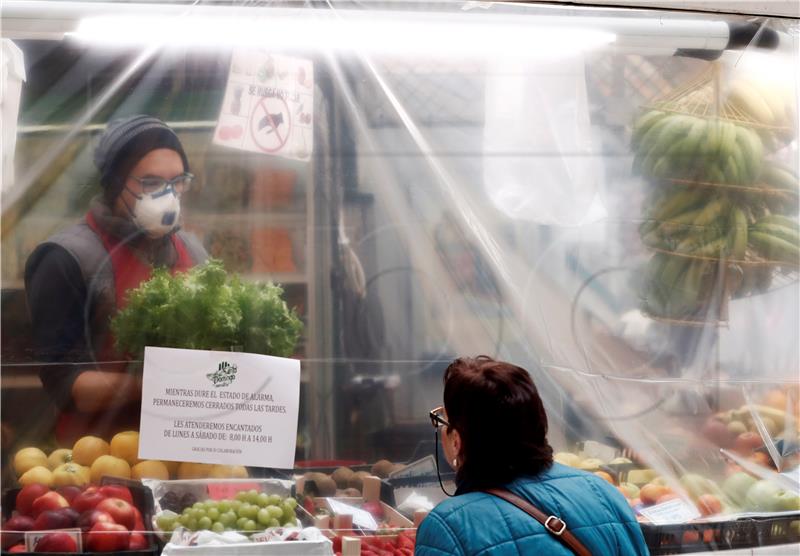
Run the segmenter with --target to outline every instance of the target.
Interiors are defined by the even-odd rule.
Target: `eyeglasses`
[[[434,428],[438,429],[439,426],[450,426],[449,422],[441,415],[444,413],[444,407],[440,406],[435,408],[429,412],[429,416],[432,424]]]
[[[442,417],[445,409],[440,405],[429,412],[429,416],[435,432],[434,445],[436,471],[440,487],[444,494],[450,497],[455,496],[446,490],[442,481],[439,465],[439,427],[442,425],[449,427],[450,425],[448,421]]]
[[[184,193],[190,189],[192,181],[195,177],[193,174],[186,172],[170,180],[161,177],[151,176],[141,178],[134,176],[129,177],[138,182],[142,187],[144,193],[150,195],[156,195],[165,191],[170,187],[179,195]]]

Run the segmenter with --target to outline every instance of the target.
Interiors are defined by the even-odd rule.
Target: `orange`
[[[196,479],[207,478],[210,474],[213,466],[209,464],[182,462],[179,466],[177,475],[178,479]]]
[[[51,470],[53,470],[62,465],[68,463],[72,461],[72,450],[70,449],[60,448],[62,449],[57,449],[50,453],[48,457],[48,464]]]
[[[763,400],[763,405],[769,406],[782,411],[785,411],[787,406],[787,395],[783,391],[776,389],[768,391]]]
[[[35,447],[26,447],[16,452],[13,463],[15,471],[18,477],[22,476],[24,474],[29,470],[35,467],[42,466],[49,469],[49,466],[47,456],[43,451]]]
[[[31,468],[21,475],[18,480],[21,486],[27,486],[31,484],[37,483],[49,486],[53,486],[53,473],[45,466],[36,466]]]
[[[598,471],[594,472],[594,474],[602,478],[611,484],[615,484],[615,482],[612,476],[608,473],[604,471]]]
[[[116,434],[112,439],[110,445],[110,455],[123,459],[133,466],[141,461],[138,456],[139,452],[139,433],[136,431],[126,431]]]
[[[68,486],[83,486],[88,484],[90,479],[90,472],[89,468],[73,463],[65,463],[53,470],[53,486],[57,487]]]
[[[247,470],[244,466],[214,465],[209,474],[209,478],[248,478],[249,474]]]
[[[118,477],[127,479],[131,479],[131,470],[130,466],[125,460],[109,455],[102,455],[95,460],[91,466],[90,475],[92,483],[100,483],[100,479],[104,476]]]
[[[180,465],[180,462],[172,461],[162,461],[165,465],[169,471],[170,477],[174,478],[177,477],[178,469]]]
[[[132,478],[138,480],[146,478],[152,479],[169,480],[169,472],[167,467],[163,462],[155,460],[145,460],[133,466],[131,473]]]
[[[671,490],[667,487],[651,483],[650,483],[643,486],[640,491],[640,498],[643,504],[648,505],[655,504],[659,499]]]
[[[110,446],[106,441],[98,437],[92,436],[86,436],[79,439],[74,445],[72,451],[72,461],[80,465],[91,466],[99,457],[110,454]]]

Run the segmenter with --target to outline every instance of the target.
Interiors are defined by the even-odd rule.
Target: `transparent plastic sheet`
[[[772,191],[756,174],[744,184],[707,178],[705,158],[694,151],[674,156],[679,173],[653,175],[656,160],[636,162],[635,122],[651,108],[713,121],[721,119],[757,133],[763,147],[762,168],[778,162],[797,177],[798,22],[766,21],[763,28],[781,31],[777,52],[753,44],[710,62],[680,50],[724,48],[719,29],[745,18],[635,11],[452,3],[417,12],[396,7],[260,8],[241,6],[180,6],[170,13],[187,33],[169,35],[166,46],[136,44],[136,34],[117,29],[119,45],[74,35],[61,40],[18,39],[28,70],[17,137],[15,185],[3,195],[3,450],[8,454],[28,444],[56,448],[52,432],[58,412],[38,384],[59,362],[45,362],[34,350],[22,279],[25,261],[37,244],[82,215],[99,188],[91,154],[104,125],[116,116],[149,112],[177,129],[197,180],[183,200],[183,223],[231,273],[279,282],[305,323],[296,355],[304,360],[297,463],[327,468],[342,463],[407,462],[433,452],[427,410],[441,403],[441,372],[455,356],[485,354],[515,362],[530,370],[546,402],[555,451],[577,453],[582,462],[596,455],[619,482],[621,465],[654,470],[638,487],[660,478],[679,495],[697,501],[681,480],[687,473],[702,475],[721,488],[737,461],[720,447],[755,464],[754,474],[796,491],[796,466],[800,318],[797,265],[784,257],[770,258],[748,243],[746,264],[721,248],[702,255],[702,300],[675,314],[659,314],[644,304],[663,270],[652,272],[653,258],[677,259],[677,245],[645,244],[642,225],[654,221],[653,208],[680,190],[708,191],[691,208],[696,210],[721,197],[747,209],[748,228],[775,211],[797,221],[797,193]],[[219,118],[231,105],[225,94],[232,59],[259,44],[241,28],[242,44],[233,44],[228,19],[266,24],[264,18],[336,31],[324,41],[312,33],[282,36],[287,45],[267,44],[269,52],[314,62],[313,150],[308,161],[220,146]],[[777,92],[764,102],[773,121],[763,122],[763,106],[740,91],[734,113],[727,100],[738,79]],[[671,221],[657,220],[681,234],[714,232],[720,226]],[[203,45],[204,25],[194,17],[219,17],[219,36]],[[778,507],[736,503],[724,497],[726,512],[777,511]],[[680,280],[658,285],[662,302],[683,291]],[[65,377],[96,363],[91,349],[85,361],[68,361]],[[384,34],[384,41],[355,40],[365,24]],[[739,270],[755,283],[741,292],[728,283]],[[776,453],[788,480],[777,479],[770,468]],[[679,104],[695,87],[710,96]],[[416,33],[418,44],[391,42]],[[13,469],[4,465],[4,481],[14,481]],[[767,405],[781,414],[747,408]],[[65,397],[56,380],[50,392]],[[436,33],[454,38],[441,46]],[[735,452],[738,435],[749,433]]]

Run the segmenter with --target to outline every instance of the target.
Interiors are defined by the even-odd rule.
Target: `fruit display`
[[[376,556],[380,555],[393,556],[413,556],[416,542],[416,532],[412,530],[404,530],[385,534],[374,535],[354,538],[350,537],[351,542],[355,540],[359,545],[359,554],[362,556]],[[337,535],[332,538],[334,554],[337,556],[342,556],[344,535]]]
[[[339,467],[329,474],[321,472],[306,472],[302,478],[304,483],[312,494],[324,497],[341,496],[355,497],[363,495],[363,478],[371,476],[375,476],[381,479],[386,479],[391,474],[404,468],[405,464],[395,463],[382,459],[371,465],[369,471],[363,470],[355,471],[348,467]]]
[[[144,504],[145,496],[144,491],[140,489],[135,496],[127,486],[112,484],[81,486],[67,485],[54,490],[44,484],[30,484],[16,491],[8,491],[4,498],[4,511],[9,513],[2,526],[2,546],[4,550],[21,545],[26,532],[48,531],[36,541],[35,552],[60,552],[77,550],[77,541],[69,531],[61,532],[56,530],[79,530],[84,550],[90,552],[117,552],[129,550],[150,550],[151,544],[147,537],[150,530],[146,525],[141,508],[136,504]]]
[[[244,466],[218,465],[138,459],[139,435],[138,431],[123,431],[112,437],[109,442],[96,436],[85,436],[77,440],[71,448],[57,448],[48,455],[38,447],[24,447],[14,454],[12,463],[20,485],[41,484],[56,487],[72,485],[82,487],[92,483],[99,483],[104,476],[135,480],[156,479],[249,478],[249,473]]]
[[[217,500],[208,499],[196,502],[189,506],[185,506],[179,513],[166,508],[156,516],[155,521],[159,531],[171,532],[180,526],[193,531],[209,530],[218,533],[226,531],[236,531],[248,534],[274,527],[293,527],[299,525],[296,510],[298,506],[297,500],[291,497],[282,497],[276,494],[269,494],[253,489],[237,493],[234,498]]]

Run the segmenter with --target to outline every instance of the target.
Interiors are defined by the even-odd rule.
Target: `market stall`
[[[634,510],[653,554],[773,547],[800,543],[800,369],[798,89],[800,59],[796,17],[514,3],[361,4],[137,3],[6,1],[2,8],[5,73],[21,90],[15,142],[4,141],[2,244],[2,550],[32,549],[52,529],[46,543],[92,552],[190,553],[281,554],[358,554],[375,544],[398,553],[413,549],[415,528],[453,480],[446,461],[439,462],[428,412],[442,403],[442,371],[456,356],[486,354],[528,368],[546,404],[556,462],[597,474],[617,486]],[[98,326],[94,293],[104,278],[102,261],[89,274],[76,328],[48,334],[48,307],[36,302],[31,256],[43,242],[84,217],[104,191],[107,171],[97,153],[118,119],[137,114],[155,117],[173,130],[192,175],[182,181],[180,227],[209,257],[174,273],[161,269],[134,283]],[[114,368],[131,378],[118,392],[134,392],[133,425],[110,418],[66,431],[63,415],[87,404],[71,397],[82,374]],[[91,512],[104,501],[117,533]]]

